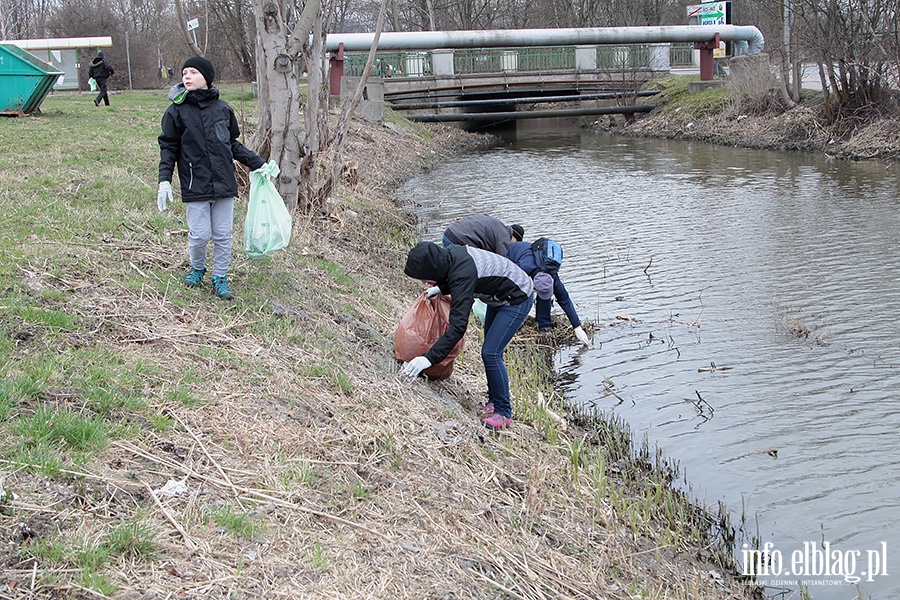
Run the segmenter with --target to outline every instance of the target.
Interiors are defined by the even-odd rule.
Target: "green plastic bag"
[[[244,227],[244,252],[250,260],[259,260],[276,250],[286,247],[290,241],[292,229],[292,218],[271,179],[279,174],[280,170],[276,162],[270,161],[261,168],[250,173],[250,197]]]
[[[476,298],[473,303],[472,311],[480,323],[484,325],[485,320],[486,316],[486,311],[487,305],[481,300]]]
[[[98,85],[96,81],[92,76],[90,79],[89,77],[88,83],[90,87],[90,91],[93,92],[97,92],[99,89]]]

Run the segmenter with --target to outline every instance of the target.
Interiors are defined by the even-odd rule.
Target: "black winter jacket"
[[[114,69],[111,66],[102,56],[98,56],[90,63],[89,76],[100,82],[106,81],[109,77],[115,73]]]
[[[505,257],[491,252],[468,246],[453,246],[445,249],[431,242],[420,242],[409,252],[404,274],[417,279],[436,282],[443,294],[452,296],[448,329],[424,356],[434,365],[446,357],[465,333],[469,319],[469,313],[476,296],[490,306],[498,307],[521,304],[533,294],[533,281],[525,272]]]
[[[238,141],[240,133],[236,117],[232,108],[220,98],[217,88],[187,91],[182,84],[177,84],[170,92],[169,97],[173,102],[163,116],[159,135],[160,157],[158,181],[172,181],[173,171],[177,162],[182,200],[186,202],[212,200],[237,197],[238,192],[234,163],[234,159],[255,170],[264,165],[265,160]]]

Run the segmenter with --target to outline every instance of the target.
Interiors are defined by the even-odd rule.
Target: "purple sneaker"
[[[488,417],[481,420],[483,424],[490,429],[495,430],[505,429],[511,426],[512,420],[510,417],[504,417],[496,413],[495,413]]]
[[[494,407],[493,403],[489,402],[477,408],[477,412],[480,417],[485,418],[491,416],[494,412]]]

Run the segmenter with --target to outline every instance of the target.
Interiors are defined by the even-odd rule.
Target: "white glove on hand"
[[[574,333],[577,339],[582,342],[585,346],[589,346],[590,344],[588,337],[586,333],[581,326],[579,326],[574,328]]]
[[[173,190],[170,182],[166,181],[159,182],[159,186],[157,200],[157,205],[160,212],[166,211],[167,206],[167,201],[171,202],[173,199]]]
[[[427,289],[426,294],[426,298],[430,299],[442,293],[439,286],[434,286]]]
[[[413,359],[404,365],[401,370],[401,373],[411,378],[415,378],[424,370],[432,366],[432,364],[425,356],[420,356]]]

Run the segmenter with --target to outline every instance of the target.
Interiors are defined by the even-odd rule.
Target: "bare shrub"
[[[733,109],[743,114],[760,115],[782,108],[782,104],[775,92],[776,79],[769,62],[768,55],[764,54],[756,55],[739,55],[731,59],[730,68],[730,75],[727,83],[732,101]]]

